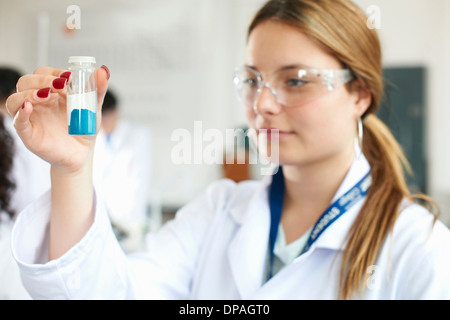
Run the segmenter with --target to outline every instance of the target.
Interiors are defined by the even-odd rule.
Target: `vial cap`
[[[72,56],[70,57],[69,58],[69,63],[96,63],[96,61],[95,57],[85,56]]]

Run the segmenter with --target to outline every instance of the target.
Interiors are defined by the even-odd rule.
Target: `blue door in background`
[[[407,176],[408,185],[413,193],[420,192],[427,192],[426,178],[427,170],[426,171],[427,160],[425,146],[425,118],[426,114],[425,101],[425,69],[421,67],[384,68],[385,92],[385,97],[381,104],[377,115],[385,122],[401,145],[405,154],[410,162],[414,175],[412,176]]]

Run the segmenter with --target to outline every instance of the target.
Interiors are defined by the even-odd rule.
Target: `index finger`
[[[33,74],[38,74],[49,75],[57,77],[60,77],[60,75],[68,71],[64,69],[59,69],[48,67],[40,67],[36,69]]]

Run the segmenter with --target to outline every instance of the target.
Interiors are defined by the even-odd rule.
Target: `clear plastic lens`
[[[300,106],[316,99],[339,86],[349,82],[352,78],[351,74],[349,70],[325,70],[311,69],[289,68],[283,69],[273,74],[267,82],[262,79],[262,75],[248,66],[240,69],[236,70],[234,78],[235,88],[239,99],[248,107],[253,107],[261,91],[266,87],[270,89],[279,103],[289,107],[294,106]]]

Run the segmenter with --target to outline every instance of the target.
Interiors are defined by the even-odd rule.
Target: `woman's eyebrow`
[[[302,64],[291,64],[282,67],[276,70],[275,71],[275,72],[288,70],[295,69],[302,69],[302,68],[306,69],[310,69],[313,67]],[[259,71],[259,69],[255,66],[249,65],[245,65],[245,67],[250,68],[254,70]]]
[[[308,69],[312,68],[312,67],[305,65],[301,64],[297,64],[295,65],[288,65],[281,68],[276,71],[278,71],[294,69]]]
[[[258,68],[254,66],[250,65],[244,65],[244,67],[252,69],[258,71]]]

